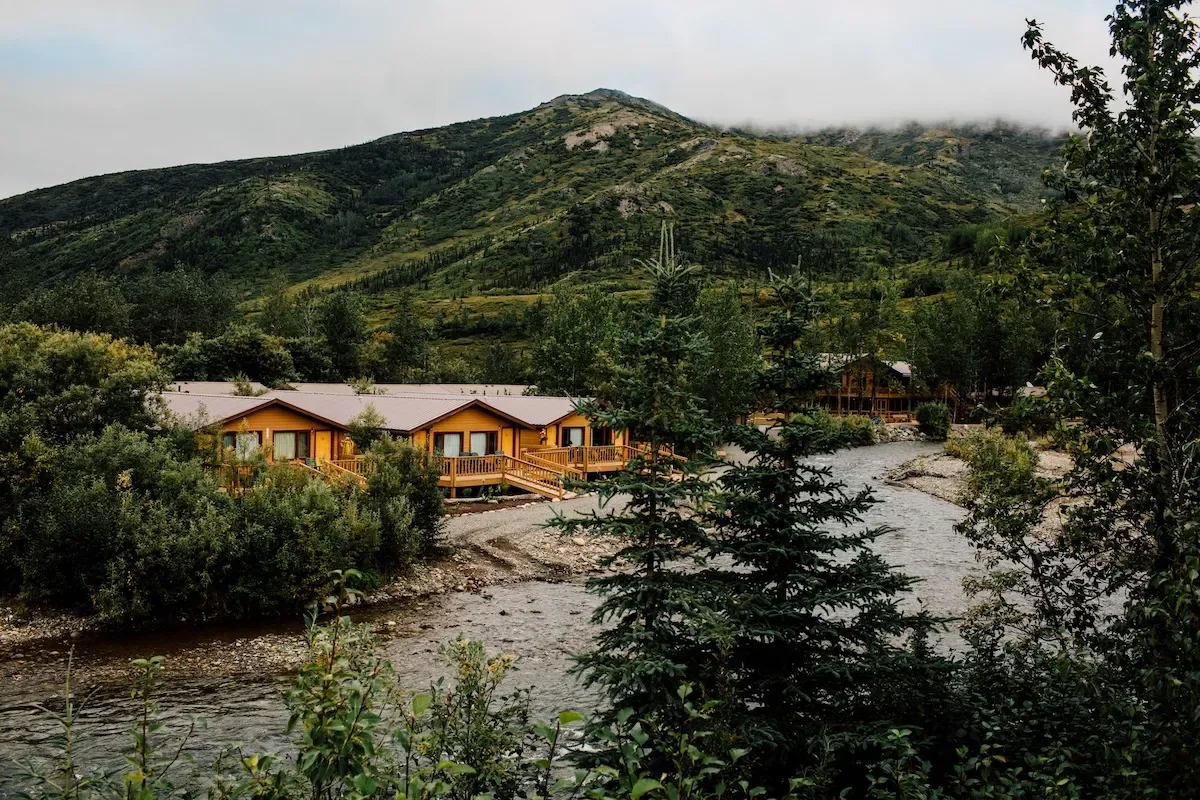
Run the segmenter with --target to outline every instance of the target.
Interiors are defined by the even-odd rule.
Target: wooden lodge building
[[[817,394],[815,399],[818,406],[835,415],[860,415],[880,418],[886,422],[903,422],[911,420],[917,405],[930,399],[915,390],[911,365],[901,361],[888,361],[869,356],[849,356],[834,354],[827,354],[821,357],[821,364],[835,374],[835,382]]]
[[[235,461],[265,456],[268,461],[291,464],[327,475],[364,480],[366,464],[348,434],[352,420],[371,406],[383,420],[382,429],[435,456],[442,470],[441,484],[454,496],[459,488],[506,484],[555,498],[567,496],[564,480],[623,469],[633,453],[624,432],[591,426],[571,398],[527,396],[506,391],[490,394],[480,391],[447,391],[447,386],[425,387],[388,386],[378,394],[357,394],[343,384],[305,385],[303,390],[270,391],[258,396],[232,395],[233,385],[209,382],[202,384],[180,384],[162,395],[168,412],[196,430],[220,436],[220,447]]]

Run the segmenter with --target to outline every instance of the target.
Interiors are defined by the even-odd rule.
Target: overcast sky
[[[1103,63],[1108,53],[1104,17],[1116,0],[0,0],[0,197],[99,173],[339,147],[402,131],[523,110],[560,94],[608,87],[652,99],[693,118],[714,123],[804,127],[908,121],[1005,119],[1060,129],[1070,123],[1067,93],[1036,68],[1019,46],[1026,16],[1044,21],[1050,39],[1089,63]]]

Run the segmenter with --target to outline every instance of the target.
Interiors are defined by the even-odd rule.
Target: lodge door
[[[501,445],[500,450],[511,457],[516,455],[513,448],[513,428],[503,428],[501,432]]]
[[[318,459],[332,460],[332,437],[330,431],[317,431],[315,437],[314,457]]]

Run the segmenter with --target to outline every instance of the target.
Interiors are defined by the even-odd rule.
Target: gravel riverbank
[[[935,453],[930,455],[922,455],[903,464],[887,476],[888,483],[917,490],[957,505],[963,505],[962,498],[966,489],[969,466],[959,458],[943,453]]]

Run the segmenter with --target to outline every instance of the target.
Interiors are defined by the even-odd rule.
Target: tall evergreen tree
[[[623,429],[645,449],[631,460],[630,469],[592,486],[603,506],[616,499],[625,505],[610,512],[555,520],[562,531],[616,536],[623,543],[615,558],[626,562],[629,569],[589,580],[588,589],[603,598],[592,620],[603,627],[596,636],[596,649],[580,657],[577,666],[587,684],[602,687],[609,701],[611,715],[631,707],[643,718],[670,725],[678,721],[680,684],[697,681],[707,670],[704,615],[696,608],[705,590],[691,566],[702,558],[710,540],[702,522],[690,512],[704,503],[710,485],[700,476],[713,445],[714,429],[688,385],[691,371],[705,353],[693,314],[698,293],[692,269],[678,260],[665,227],[659,257],[644,263],[654,279],[651,300],[618,335],[613,369],[598,401],[584,405],[587,415],[617,430]]]
[[[405,292],[392,310],[393,315],[386,328],[389,337],[385,349],[387,380],[403,382],[422,377],[429,365],[430,345],[433,335],[428,325],[417,316],[411,295]]]
[[[349,292],[334,292],[322,302],[318,310],[319,328],[331,356],[335,372],[340,379],[347,380],[358,376],[360,350],[368,340],[368,325],[361,298]]]
[[[759,381],[759,404],[779,415],[768,431],[748,426],[735,430],[736,443],[746,452],[717,478],[718,490],[704,518],[714,531],[711,555],[718,557],[704,576],[714,596],[711,605],[723,609],[728,633],[729,717],[757,765],[756,779],[775,787],[785,787],[787,779],[816,766],[818,741],[833,734],[873,734],[890,721],[922,723],[905,704],[913,697],[927,697],[940,663],[928,657],[923,641],[935,621],[923,613],[907,613],[899,604],[915,581],[891,568],[871,547],[887,530],[858,527],[874,500],[867,489],[851,492],[812,457],[844,446],[837,436],[805,414],[814,392],[828,384],[829,374],[798,346],[814,321],[815,300],[807,287],[794,277],[772,281],[777,307],[761,331],[768,359]],[[906,650],[901,643],[912,636],[918,647]]]

